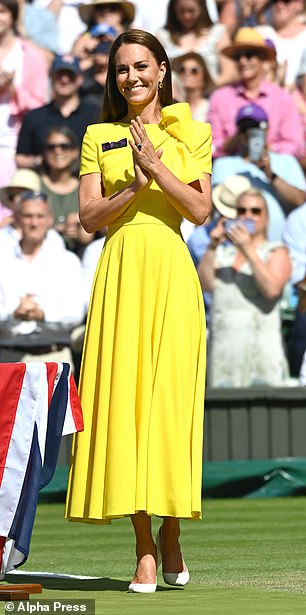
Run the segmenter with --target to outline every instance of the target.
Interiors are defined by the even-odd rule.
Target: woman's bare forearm
[[[204,178],[196,181],[191,184],[185,184],[180,180],[159,160],[149,171],[151,176],[161,189],[173,207],[185,218],[198,225],[200,225],[204,223],[211,210],[211,189],[210,176],[206,173]]]
[[[265,298],[270,299],[275,299],[279,297],[284,287],[290,276],[291,268],[289,259],[285,248],[279,248],[271,254],[270,261],[266,262],[262,261],[258,255],[255,248],[251,246],[245,251],[245,255],[250,264],[255,282],[258,289]],[[270,265],[272,260],[273,266]]]
[[[197,268],[198,274],[200,281],[201,287],[204,292],[212,292],[214,288],[215,280],[215,253],[216,245],[212,239],[211,244],[207,248]]]
[[[92,194],[89,189],[90,188],[88,179],[89,175],[81,178],[79,193],[79,212],[81,224],[86,231],[90,233],[95,232],[103,226],[107,226],[116,220],[129,206],[140,189],[135,182],[133,182],[119,191],[110,196],[102,196],[97,194]]]

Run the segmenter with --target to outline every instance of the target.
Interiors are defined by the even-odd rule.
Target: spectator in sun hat
[[[81,100],[79,91],[83,81],[83,77],[78,58],[69,54],[55,56],[50,69],[53,97],[51,102],[28,113],[24,118],[18,138],[16,160],[18,166],[36,169],[41,165],[43,144],[47,133],[51,127],[56,126],[66,125],[77,135],[80,146],[87,126],[97,120],[98,108],[95,104]]]
[[[261,192],[253,187],[239,193],[235,200],[237,216],[231,225],[218,223],[211,232],[211,242],[200,262],[198,272],[203,291],[212,293],[213,297],[212,303],[208,352],[208,385],[214,387],[241,387],[267,385],[274,386],[283,386],[287,383],[288,368],[284,350],[280,324],[280,302],[283,290],[290,277],[291,266],[287,248],[280,242],[272,242],[266,239],[268,212],[265,200]],[[213,201],[223,196],[224,186],[213,188]],[[230,192],[227,187],[225,199],[229,198]],[[232,186],[238,181],[234,177]]]
[[[211,232],[222,232],[224,236],[224,241],[227,241],[224,232],[224,224],[226,219],[235,219],[237,215],[236,206],[236,197],[243,191],[251,187],[250,181],[245,176],[229,176],[224,180],[224,184],[216,186],[212,193],[212,197],[213,209],[210,221],[200,226],[196,226],[187,241],[188,248],[195,266],[197,267],[211,242]],[[210,308],[212,299],[210,292],[204,292],[203,295],[205,305],[206,321],[208,326],[210,317]]]
[[[236,198],[242,191],[252,187],[248,178],[241,175],[228,175],[221,184],[215,185],[212,196],[213,210],[210,222],[200,226],[196,226],[188,239],[187,244],[195,266],[197,266],[210,242],[210,230],[215,227],[216,221],[220,218],[235,219],[237,214],[236,209]]]
[[[87,27],[86,31],[79,36],[75,41],[72,49],[73,53],[82,60],[87,59],[90,53],[96,46],[99,41],[105,41],[114,40],[117,35],[129,27],[134,19],[135,11],[134,3],[130,2],[115,0],[108,1],[104,0],[97,0],[86,4],[80,4],[79,9],[79,13],[81,18]]]
[[[20,225],[16,216],[16,209],[20,195],[27,190],[37,194],[41,191],[41,183],[40,176],[34,171],[30,169],[17,169],[6,186],[0,189],[0,201],[5,207],[10,209],[12,216],[10,223],[0,229],[0,250],[1,254],[10,254],[19,243],[21,236],[21,230]],[[53,245],[56,247],[64,247],[64,243],[60,235],[54,230],[50,228],[47,234],[48,245]]]
[[[306,180],[300,164],[294,156],[273,151],[267,146],[269,132],[270,118],[264,109],[256,104],[250,103],[239,109],[235,120],[237,149],[235,155],[218,157],[214,162],[212,181],[213,185],[222,183],[228,175],[237,174],[248,177],[253,187],[261,190],[266,200],[269,213],[268,230],[268,239],[273,240],[281,240],[286,216],[288,212],[304,203],[306,195]],[[255,153],[254,150],[254,138],[255,140]]]
[[[275,50],[271,46],[266,44],[261,34],[252,28],[242,28],[237,31],[233,44],[223,49],[222,53],[235,61],[240,79],[238,83],[216,89],[211,96],[208,114],[208,120],[212,126],[214,150],[214,156],[218,157],[227,154],[235,154],[237,150],[236,127],[236,115],[240,108],[251,102],[260,106],[265,110],[269,118],[268,145],[272,151],[289,154],[299,157],[303,152],[303,140],[301,120],[292,96],[280,86],[265,79],[265,61],[275,60]]]

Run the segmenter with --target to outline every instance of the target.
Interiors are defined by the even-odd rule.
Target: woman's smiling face
[[[145,46],[138,44],[123,44],[118,50],[115,55],[116,81],[118,89],[129,105],[134,106],[145,106],[155,100],[158,101],[158,91],[159,83],[163,81],[166,70],[164,63],[159,66],[152,52]]]
[[[79,153],[78,149],[71,141],[68,137],[58,132],[54,131],[53,133],[49,133],[49,135],[44,146],[44,157],[47,163],[50,168],[58,169],[69,168],[76,159]]]

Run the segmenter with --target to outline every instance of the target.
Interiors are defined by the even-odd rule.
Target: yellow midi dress
[[[123,215],[109,226],[106,240],[96,271],[87,321],[79,388],[84,417],[84,431],[74,438],[65,516],[71,520],[92,523],[103,523],[144,510],[150,515],[201,518],[202,451],[205,372],[205,324],[202,294],[196,271],[180,232],[181,218],[154,181],[139,192]],[[154,147],[163,149],[162,161],[182,182],[189,183],[211,172],[211,133],[209,124],[192,121],[189,106],[184,102],[163,108],[161,123],[144,126]],[[83,141],[81,161],[81,174],[101,171],[104,193],[109,195],[131,183],[134,176],[129,127],[126,123],[116,123],[89,125]]]

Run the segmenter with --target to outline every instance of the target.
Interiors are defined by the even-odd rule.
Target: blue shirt
[[[57,21],[55,15],[49,10],[44,8],[40,8],[27,3],[25,3],[24,11],[24,26],[28,37],[38,46],[56,53],[58,52],[58,36]]]

